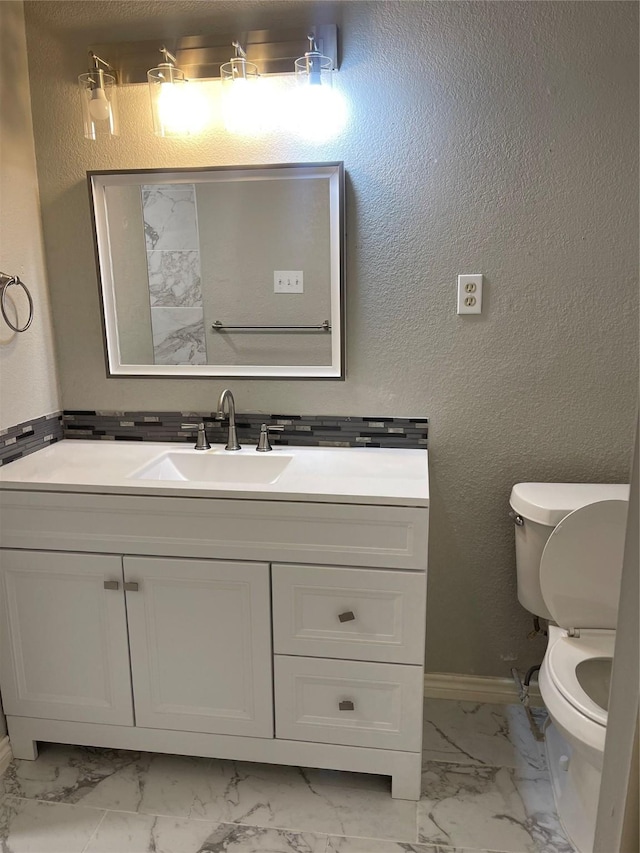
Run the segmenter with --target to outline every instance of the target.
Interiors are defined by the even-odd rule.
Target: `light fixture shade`
[[[313,50],[308,52],[303,56],[295,60],[294,67],[297,81],[302,84],[317,85],[327,85],[331,86],[332,76],[333,62],[331,58],[324,56],[317,51]]]
[[[208,120],[208,109],[202,98],[202,93],[197,83],[192,83],[186,79],[183,71],[171,64],[166,63],[149,70],[147,74],[151,101],[154,133],[162,137],[178,137],[196,134],[202,131]]]
[[[295,134],[311,141],[322,142],[334,136],[344,128],[347,120],[347,107],[343,96],[333,86],[334,73],[332,60],[316,51],[310,51],[295,61],[294,65],[295,71],[296,85],[292,93],[289,109],[289,130]]]
[[[224,125],[227,131],[244,135],[257,135],[265,131],[269,115],[269,109],[260,82],[260,76],[256,65],[248,61],[241,55],[220,66],[220,73],[222,84],[222,108]]]
[[[78,83],[81,97],[84,132],[86,138],[92,140],[119,136],[119,121],[116,80],[115,76],[99,68],[78,76]]]
[[[182,71],[167,63],[166,63],[158,67],[149,70],[147,75],[151,105],[154,133],[159,137],[181,135],[181,120],[180,98],[186,79]]]

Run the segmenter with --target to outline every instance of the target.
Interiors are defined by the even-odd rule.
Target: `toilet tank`
[[[548,619],[552,618],[543,598],[540,586],[539,570],[543,550],[550,535],[559,522],[570,513],[583,506],[603,500],[629,500],[629,486],[624,484],[533,483],[519,483],[513,487],[510,498],[510,504],[516,516],[515,533],[518,598],[523,607],[538,616]]]

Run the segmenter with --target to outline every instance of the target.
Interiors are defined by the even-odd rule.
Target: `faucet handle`
[[[268,452],[272,450],[268,434],[269,431],[283,431],[285,427],[282,425],[268,425],[264,422],[261,426],[259,440],[256,449],[259,452]]]
[[[197,429],[197,438],[194,450],[208,450],[211,446],[207,438],[204,422],[196,424],[185,423],[181,424],[182,429]]]

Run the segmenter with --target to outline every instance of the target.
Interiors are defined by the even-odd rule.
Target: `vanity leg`
[[[394,768],[392,775],[392,798],[416,801],[420,800],[421,786],[422,764],[422,757],[420,753],[406,753],[400,766]]]
[[[38,756],[37,742],[31,738],[22,734],[15,729],[18,727],[12,726],[11,718],[7,718],[7,724],[10,746],[14,758],[25,760],[36,760]]]

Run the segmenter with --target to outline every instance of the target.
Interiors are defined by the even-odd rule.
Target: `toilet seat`
[[[552,532],[543,550],[540,566],[540,585],[544,601],[556,623],[566,629],[616,629],[628,503],[620,500],[606,500],[584,506],[567,515]]]
[[[590,720],[604,728],[607,724],[608,712],[587,691],[578,678],[578,666],[591,660],[604,659],[612,660],[615,642],[615,630],[581,630],[579,638],[569,637],[565,631],[550,645],[546,657],[548,675],[556,688],[565,700],[574,708]]]

